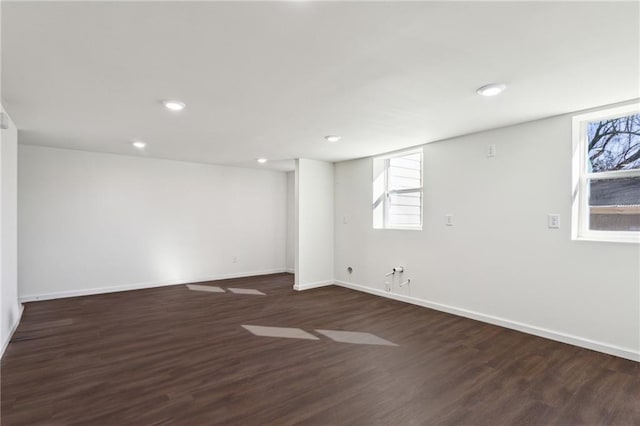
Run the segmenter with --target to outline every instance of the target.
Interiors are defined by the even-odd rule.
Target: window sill
[[[595,233],[583,234],[573,237],[572,240],[577,241],[599,242],[620,243],[631,243],[640,244],[640,233],[635,233],[635,232],[630,235],[626,232],[619,233],[611,232],[606,232],[604,233]]]
[[[391,230],[410,231],[422,231],[423,227],[377,227],[379,228],[374,227],[374,230]]]

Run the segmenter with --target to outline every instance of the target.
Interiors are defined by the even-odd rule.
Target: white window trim
[[[640,104],[636,103],[615,108],[607,109],[574,116],[572,120],[573,158],[572,189],[572,239],[580,241],[622,242],[627,243],[640,243],[640,232],[628,231],[601,231],[589,229],[589,209],[587,193],[588,189],[587,183],[589,179],[605,179],[629,177],[640,177],[640,170],[623,170],[608,172],[591,173],[587,172],[588,159],[586,125],[589,122],[620,117],[640,112]]]
[[[410,192],[413,192],[418,189],[420,193],[420,225],[410,225],[400,226],[386,225],[388,213],[388,203],[383,200],[383,227],[377,227],[373,226],[373,230],[407,230],[420,231],[423,229],[424,213],[424,156],[422,148],[415,148],[413,149],[405,150],[375,157],[374,162],[377,160],[385,160],[385,181],[384,186],[385,190],[384,197],[388,197],[388,174],[389,160],[396,157],[412,154],[419,153],[421,157],[420,178],[420,188],[411,188]]]

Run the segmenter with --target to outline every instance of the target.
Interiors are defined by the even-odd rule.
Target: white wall
[[[238,168],[21,145],[19,152],[19,289],[22,300],[94,293],[133,287],[141,287],[285,271],[287,181],[283,172]]]
[[[287,240],[286,245],[286,267],[288,272],[295,273],[295,251],[296,229],[295,211],[296,207],[295,188],[295,172],[287,172],[287,231],[286,236]]]
[[[344,285],[384,295],[383,274],[396,265],[404,265],[412,284],[407,288],[393,287],[393,297],[630,358],[640,360],[640,247],[636,244],[571,241],[571,115],[548,119],[457,138],[424,146],[424,226],[422,231],[376,230],[372,229],[372,158],[336,163],[335,278]],[[561,213],[561,230],[547,229],[547,213]],[[489,144],[496,144],[498,156],[489,159],[485,153]],[[446,213],[454,214],[454,227],[445,226]],[[346,270],[349,265],[355,269],[350,276]]]
[[[18,325],[22,311],[22,307],[18,302],[17,277],[17,144],[18,134],[16,126],[7,114],[9,128],[5,130],[0,130],[0,235],[1,242],[0,249],[0,275],[1,279],[0,306],[0,356],[3,354],[14,330]],[[5,110],[0,106],[0,111],[6,114]]]
[[[296,194],[296,229],[295,288],[299,290],[333,282],[334,267],[334,163],[299,158],[296,162],[295,180]]]

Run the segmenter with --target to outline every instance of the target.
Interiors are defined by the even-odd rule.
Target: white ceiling
[[[273,159],[266,167],[288,168],[296,157],[336,161],[370,155],[482,130],[639,97],[640,28],[638,2],[529,2],[137,2],[12,2],[2,1],[2,101],[21,131],[21,143],[221,164],[256,166],[256,157]],[[508,90],[497,98],[480,98],[474,89],[490,82],[508,83]],[[185,101],[188,108],[179,114],[166,112],[158,101],[170,98]],[[128,143],[138,137],[149,144],[141,154]],[[322,137],[331,133],[344,136],[338,144],[327,144]]]

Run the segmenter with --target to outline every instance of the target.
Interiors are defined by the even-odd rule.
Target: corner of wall
[[[7,128],[0,131],[0,242],[0,334],[2,341],[0,356],[1,357],[8,345],[14,332],[20,323],[23,307],[18,303],[17,274],[17,151],[18,131],[13,120],[0,104],[0,110],[5,115]]]
[[[11,326],[9,329],[8,333],[3,340],[2,345],[0,348],[0,358],[2,358],[10,342],[12,337],[19,325],[21,320],[24,309],[24,306],[18,302],[18,306],[17,315],[13,319]]]
[[[329,162],[307,159],[296,159],[296,256],[296,272],[295,283],[297,290],[324,283],[332,282],[334,273],[334,164]]]

